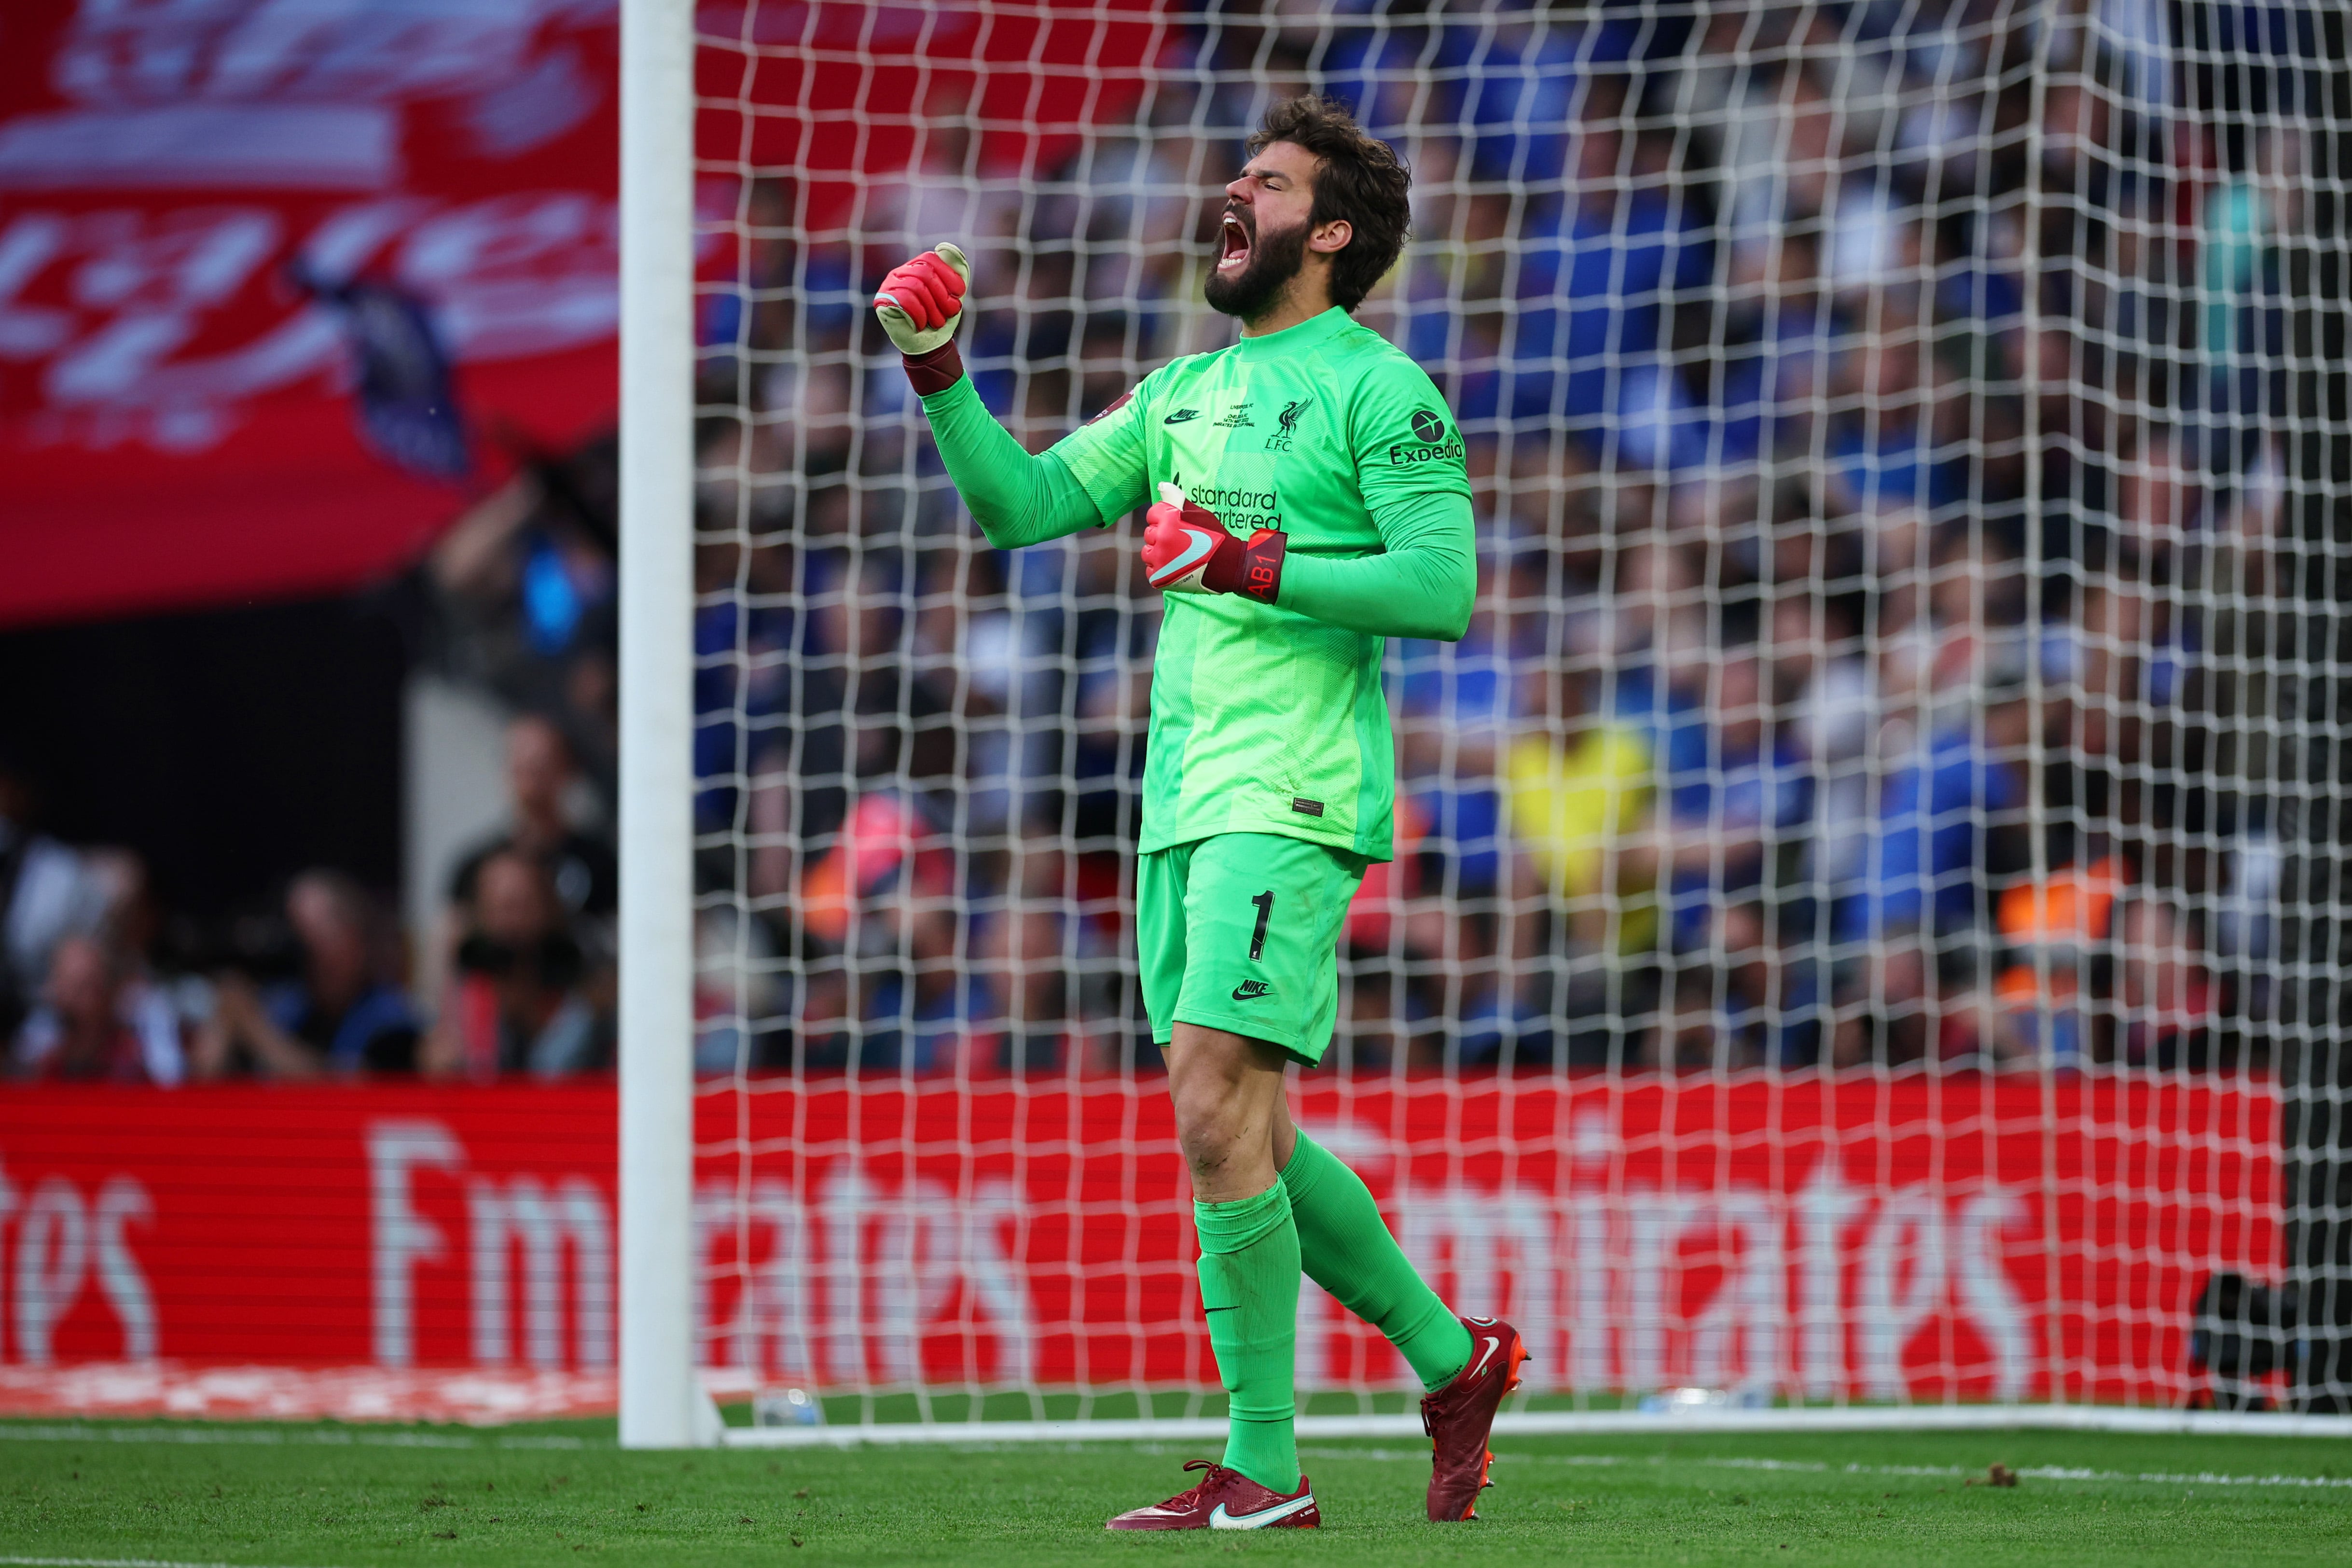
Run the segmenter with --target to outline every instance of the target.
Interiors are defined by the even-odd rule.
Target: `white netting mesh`
[[[1366,1173],[1415,1257],[1460,1306],[1514,1313],[1533,1345],[1532,1398],[1601,1402],[1690,1384],[1735,1399],[2181,1398],[2342,1388],[2329,1350],[2278,1351],[2276,1312],[2338,1313],[2342,1163],[2281,1153],[2336,1140],[2337,831],[2345,714],[2335,602],[2347,553],[2340,303],[2347,131],[2340,22],[2304,8],[2113,0],[1513,5],[882,5],[751,0],[702,11],[698,910],[705,1359],[834,1398],[833,1417],[1065,1413],[1197,1407],[1216,1385],[1192,1291],[1189,1215],[1136,987],[1129,894],[1157,602],[1140,584],[1133,525],[1004,556],[971,527],[866,302],[885,268],[943,238],[974,258],[962,353],[985,400],[1040,448],[1171,357],[1232,341],[1199,293],[1221,188],[1268,101],[1312,88],[1347,100],[1415,169],[1416,239],[1360,314],[1431,370],[1469,437],[1482,556],[1479,612],[1459,645],[1391,645],[1401,784],[1397,861],[1373,876],[1346,932],[1339,1038],[1300,1090],[1302,1120]],[[1362,1400],[1399,1386],[1402,1363],[1310,1289],[1301,1381]],[[2252,1337],[2191,1370],[2200,1297]]]

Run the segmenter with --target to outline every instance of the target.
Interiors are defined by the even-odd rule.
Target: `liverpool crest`
[[[1291,447],[1301,416],[1311,400],[1303,398],[1289,402],[1282,408],[1277,416],[1278,432],[1267,437],[1264,444],[1265,449],[1271,451],[1287,451]]]

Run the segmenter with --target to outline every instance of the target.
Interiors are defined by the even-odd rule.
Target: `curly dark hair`
[[[1334,256],[1330,277],[1332,302],[1351,312],[1397,260],[1410,234],[1410,172],[1391,147],[1360,129],[1345,105],[1312,93],[1274,104],[1246,146],[1253,156],[1275,142],[1295,143],[1318,158],[1309,225],[1345,219],[1353,228],[1349,243]]]

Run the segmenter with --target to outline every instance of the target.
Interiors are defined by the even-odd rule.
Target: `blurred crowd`
[[[848,193],[781,178],[748,181],[709,224],[724,276],[705,286],[698,696],[707,1064],[913,1070],[1118,1070],[1143,1057],[1123,920],[1157,611],[1119,531],[1002,556],[971,537],[863,298],[888,265],[951,237],[976,263],[963,353],[983,396],[1032,447],[1045,446],[1170,356],[1228,342],[1233,325],[1197,303],[1221,189],[1267,100],[1309,89],[1346,99],[1415,166],[1416,243],[1361,313],[1438,375],[1468,437],[1485,556],[1479,614],[1462,644],[1391,648],[1402,779],[1398,860],[1373,872],[1349,923],[1340,1047],[1347,1068],[2110,1063],[2203,1068],[2246,1061],[2282,872],[2272,804],[2234,778],[2269,695],[2245,670],[2282,575],[2286,380],[2277,351],[2311,235],[2293,121],[2187,111],[2213,94],[2149,5],[1879,5],[1582,7],[1571,15],[1476,5],[1308,21],[1302,9],[1178,31],[1131,121],[1025,173],[952,85],[922,105],[910,168]],[[2289,17],[2262,65],[2307,47]]]
[[[2276,102],[2210,114],[2216,82],[2167,32],[2190,11],[2124,0],[1612,6],[1531,10],[1465,3],[1403,13],[1288,8],[1171,26],[1150,85],[1121,123],[1024,155],[944,76],[925,102],[904,174],[845,188],[755,177],[706,216],[697,573],[698,1063],[703,1071],[1108,1072],[1149,1067],[1127,918],[1157,609],[1124,529],[1001,555],[964,519],[866,300],[887,268],[944,237],[974,258],[963,353],[984,399],[1040,448],[1170,357],[1231,341],[1199,299],[1222,190],[1267,100],[1307,89],[1343,98],[1414,165],[1416,240],[1360,313],[1437,375],[1467,438],[1483,551],[1479,609],[1461,644],[1391,647],[1400,780],[1397,859],[1370,872],[1346,927],[1339,1070],[2042,1065],[2217,1069],[2257,1061],[2284,864],[2259,740],[2279,699],[2263,671],[2296,568],[2287,342],[2313,246],[2308,146]],[[574,769],[609,807],[615,738],[610,446],[537,462],[460,523],[431,563],[453,666],[515,708],[513,831],[454,870],[429,1007],[400,991],[379,914],[331,872],[289,889],[281,969],[163,980],[140,967],[134,871],[80,855],[73,920],[9,919],[18,1070],[86,1076],[563,1071],[609,1059],[611,858],[562,808]],[[2294,15],[2259,13],[2262,71],[2311,54]],[[18,833],[20,902],[60,848]]]
[[[0,757],[0,928],[6,939],[0,973],[0,1023],[13,1041],[7,1065],[21,1079],[166,1085],[237,1078],[292,1081],[386,1076],[484,1081],[517,1075],[552,1078],[610,1068],[614,1053],[612,936],[618,877],[611,844],[572,820],[581,791],[571,748],[555,724],[535,715],[517,719],[506,735],[510,810],[506,824],[451,865],[441,921],[421,942],[404,941],[382,900],[344,872],[320,867],[292,877],[281,901],[193,939],[185,921],[168,931],[137,855],[121,848],[69,847],[38,831],[39,797],[29,772]]]

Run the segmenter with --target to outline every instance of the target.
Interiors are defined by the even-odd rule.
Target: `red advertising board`
[[[2278,1100],[2269,1088],[2150,1081],[1488,1079],[1307,1087],[1299,1121],[1362,1171],[1413,1257],[1451,1300],[1512,1315],[1532,1342],[1536,1386],[1595,1390],[1689,1384],[1868,1398],[2080,1397],[2173,1403],[2183,1391],[2187,1309],[2209,1270],[2275,1273]],[[614,1097],[609,1085],[16,1089],[0,1100],[0,1363],[106,1361],[602,1371],[613,1361]],[[761,1082],[700,1100],[696,1221],[705,1360],[750,1379],[837,1389],[887,1384],[1214,1385],[1193,1289],[1188,1201],[1160,1086],[1109,1080],[1067,1086]],[[1402,1369],[1379,1340],[1312,1289],[1302,1310],[1301,1381],[1312,1386],[1393,1383]]]

